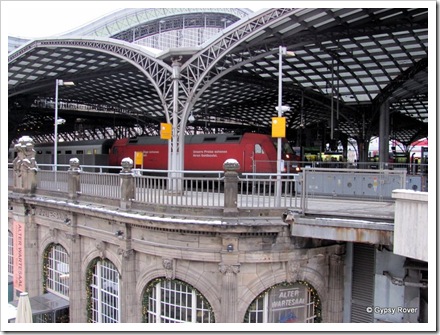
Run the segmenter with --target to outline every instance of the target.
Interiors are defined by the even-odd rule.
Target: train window
[[[67,150],[66,149],[65,154],[72,154],[72,151],[71,150]]]
[[[88,149],[86,153],[87,154],[89,155],[92,154],[92,150],[90,149]]]
[[[76,154],[84,154],[84,151],[82,150],[78,150],[77,149]]]
[[[283,148],[284,153],[293,154],[294,152],[289,143],[284,143]]]
[[[96,154],[98,153],[98,150],[97,149],[93,149],[93,154],[97,155]]]
[[[257,154],[263,154],[264,152],[264,151],[261,145],[259,144],[255,144],[254,152]]]
[[[216,137],[207,137],[203,139],[203,142],[214,142],[216,141]]]
[[[226,141],[239,141],[240,137],[238,136],[233,136],[232,137],[228,137],[227,136]]]
[[[53,152],[49,151],[44,152],[47,154],[51,154]]]

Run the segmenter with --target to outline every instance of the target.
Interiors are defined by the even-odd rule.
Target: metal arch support
[[[297,10],[293,8],[278,8],[268,10],[254,17],[224,34],[222,37],[216,40],[207,47],[189,59],[180,69],[180,79],[176,82],[178,87],[173,90],[174,94],[178,94],[179,98],[173,97],[170,89],[165,96],[170,110],[172,100],[174,105],[178,105],[178,110],[172,118],[179,118],[179,122],[175,123],[177,127],[173,129],[173,135],[179,139],[173,144],[172,153],[176,153],[177,156],[173,156],[183,165],[183,151],[181,146],[184,142],[184,127],[191,107],[195,102],[195,98],[199,96],[197,93],[200,88],[206,87],[209,83],[212,75],[216,77],[221,75],[222,71],[215,69],[215,65],[231,50],[235,47],[243,40],[259,33],[270,25],[287,17]],[[185,96],[185,102],[181,97]],[[173,106],[175,110],[177,106]]]
[[[223,35],[206,48],[189,59],[182,67],[182,74],[191,85],[193,95],[196,89],[206,78],[208,73],[213,70],[215,65],[231,50],[239,44],[242,40],[257,34],[262,30],[268,27],[267,26],[285,18],[297,10],[291,8],[278,8],[269,10],[236,27]]]
[[[422,58],[416,63],[391,81],[382,91],[379,95],[377,95],[373,102],[374,109],[378,109],[382,103],[388,99],[393,100],[393,93],[399,88],[408,80],[412,79],[415,75],[424,70],[428,68],[428,58]]]
[[[172,82],[172,67],[159,60],[155,59],[154,57],[135,49],[124,43],[114,43],[107,41],[96,39],[75,39],[69,38],[67,39],[36,40],[23,48],[12,54],[8,58],[8,62],[10,63],[29,51],[41,47],[67,47],[87,49],[110,54],[124,59],[140,70],[148,79],[153,85],[162,103],[167,121],[169,120],[169,110],[165,98],[167,95]]]
[[[238,62],[234,62],[235,58],[230,61],[235,63],[234,64],[221,72],[218,73],[214,76],[203,82],[203,86],[201,86],[193,96],[191,100],[188,99],[186,113],[189,114],[195,104],[202,94],[215,82],[229,73],[249,63],[254,62],[271,54],[278,54],[278,49],[274,50],[266,51],[244,60]],[[183,129],[185,129],[188,115],[185,115],[182,120],[183,124],[182,125]]]

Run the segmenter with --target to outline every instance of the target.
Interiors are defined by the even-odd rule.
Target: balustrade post
[[[124,158],[121,163],[122,169],[120,173],[121,183],[121,191],[120,208],[125,210],[131,208],[131,202],[135,197],[134,177],[132,167],[133,169],[133,160],[130,158]]]
[[[237,160],[233,159],[229,159],[224,162],[223,167],[225,171],[224,192],[224,216],[233,216],[238,214],[237,200],[238,198],[238,170],[240,169],[240,165]]]
[[[68,170],[68,193],[69,199],[73,201],[73,202],[77,202],[78,195],[80,192],[80,168],[79,159],[77,158],[71,158],[69,161],[70,167]]]

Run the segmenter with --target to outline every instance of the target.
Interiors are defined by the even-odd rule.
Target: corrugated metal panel
[[[354,244],[353,249],[353,262],[352,293],[351,322],[356,323],[370,323],[374,321],[374,313],[367,311],[367,307],[373,307],[374,303],[374,285],[375,263],[375,250],[374,245],[360,244]]]

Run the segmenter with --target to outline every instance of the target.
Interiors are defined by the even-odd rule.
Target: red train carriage
[[[276,173],[277,150],[276,145],[278,140],[264,134],[246,133],[242,135],[226,134],[207,134],[189,135],[185,137],[184,156],[184,169],[195,171],[223,171],[223,163],[230,158],[236,159],[240,165],[240,173],[252,172],[263,173]],[[126,157],[132,158],[138,168],[168,170],[168,141],[155,137],[136,137],[138,138],[116,140],[109,154],[109,165],[120,165],[122,159]],[[283,141],[282,158],[285,162],[283,172],[295,172],[296,162],[299,158],[295,156],[293,151],[287,141]]]

